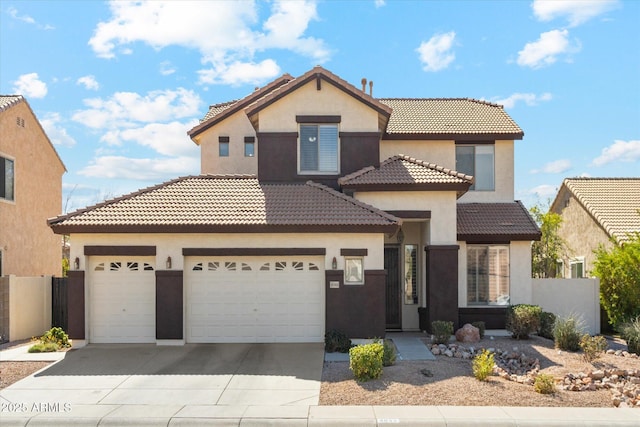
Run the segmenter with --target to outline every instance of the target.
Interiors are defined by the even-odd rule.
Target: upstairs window
[[[482,191],[491,191],[495,190],[495,175],[494,171],[495,167],[495,150],[493,144],[460,144],[456,146],[456,171],[474,176],[474,183],[469,190]]]
[[[219,157],[229,157],[229,140],[230,140],[228,136],[221,136],[217,139],[219,139]]]
[[[244,140],[244,156],[247,157],[254,157],[255,155],[255,137],[250,136],[252,137],[245,137]]]
[[[5,200],[14,201],[14,186],[15,184],[14,161],[4,157],[0,156],[0,198]]]
[[[334,124],[300,124],[300,131],[299,154],[299,169],[301,173],[335,174],[339,173],[338,160],[338,149],[339,145],[338,136],[338,126]]]
[[[584,272],[584,264],[585,262],[584,257],[579,257],[572,259],[570,262],[571,278],[583,278],[585,277]]]

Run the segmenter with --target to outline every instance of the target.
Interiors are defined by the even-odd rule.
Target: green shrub
[[[608,346],[606,338],[600,335],[591,337],[589,334],[584,334],[581,339],[579,344],[584,354],[583,355],[584,359],[589,363],[598,358],[600,354],[606,350]]]
[[[562,350],[574,352],[580,350],[580,342],[583,332],[583,320],[578,316],[574,314],[571,314],[565,317],[559,316],[555,320],[553,332],[554,336],[555,347]]]
[[[554,313],[548,312],[542,312],[540,315],[540,322],[539,327],[537,332],[539,336],[550,339],[554,340],[553,331],[554,324],[556,317]]]
[[[473,373],[476,379],[480,381],[485,381],[493,372],[495,362],[493,353],[492,353],[485,349],[483,349],[473,360],[472,367]]]
[[[506,328],[511,333],[513,338],[518,339],[528,339],[530,334],[538,331],[542,309],[538,305],[521,304],[509,306],[507,311]]]
[[[485,323],[484,321],[477,321],[471,323],[472,325],[473,326],[479,329],[480,339],[484,338],[486,328]]]
[[[453,322],[449,321],[440,321],[436,320],[431,322],[433,337],[432,341],[437,344],[447,344],[452,336],[454,328],[453,326]]]
[[[544,394],[555,394],[556,390],[555,380],[553,376],[548,374],[540,374],[535,378],[534,385],[534,389],[537,393]]]
[[[360,381],[365,381],[378,378],[382,375],[384,348],[384,346],[378,342],[374,342],[374,343],[352,347],[349,351],[350,360],[349,369],[353,372],[356,379]]]
[[[333,329],[325,333],[325,351],[332,353],[334,352],[347,353],[352,346],[351,340],[343,333],[337,330]]]
[[[383,365],[385,367],[394,365],[397,357],[395,345],[389,340],[383,340]]]
[[[38,342],[30,347],[28,350],[29,353],[37,353],[50,352],[54,352],[58,351],[60,347],[57,343],[53,342],[48,342],[46,343],[42,342]]]
[[[627,342],[628,352],[633,353],[640,355],[640,315],[634,319],[628,322],[621,324],[620,331],[622,338]]]
[[[54,327],[47,331],[39,338],[42,343],[56,343],[60,347],[70,347],[69,338],[62,328],[58,327]]]

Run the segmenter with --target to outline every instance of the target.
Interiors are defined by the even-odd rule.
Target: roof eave
[[[541,233],[516,233],[508,234],[496,233],[470,234],[461,233],[457,234],[457,241],[465,241],[469,243],[494,243],[499,242],[522,241],[539,241],[541,238]]]
[[[370,184],[354,184],[344,183],[340,186],[345,189],[351,189],[360,192],[394,191],[454,191],[458,192],[462,191],[463,193],[467,192],[471,185],[472,184],[467,182],[465,183],[408,183],[404,184],[392,183],[386,184],[382,183]]]

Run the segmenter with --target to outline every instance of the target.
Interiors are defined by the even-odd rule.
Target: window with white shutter
[[[479,245],[469,245],[467,249],[467,301],[469,305],[508,305],[510,299],[509,294],[510,290],[509,279],[509,246]]]

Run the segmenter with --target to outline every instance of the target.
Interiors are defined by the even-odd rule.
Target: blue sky
[[[564,177],[640,176],[640,1],[373,1],[178,2],[18,1],[0,0],[0,94],[24,94],[69,170],[62,179],[67,211],[181,176],[199,173],[199,149],[185,134],[206,113],[208,105],[239,98],[285,72],[297,77],[318,63],[358,87],[362,76],[374,81],[375,97],[469,97],[501,103],[524,130],[525,139],[516,142],[515,196],[528,206],[552,197]]]

